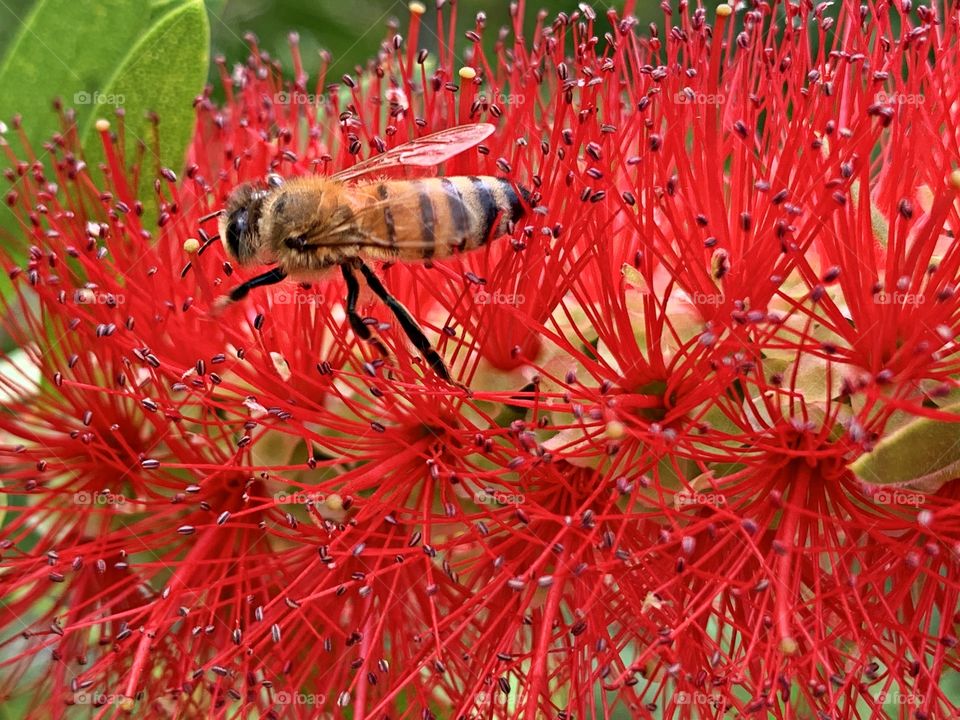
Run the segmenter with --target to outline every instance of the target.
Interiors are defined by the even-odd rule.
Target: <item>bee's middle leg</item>
[[[390,351],[363,320],[356,310],[357,301],[359,297],[360,284],[349,263],[339,265],[346,284],[347,290],[346,309],[348,320],[355,335],[361,340],[373,346],[384,358],[391,359],[392,355]]]

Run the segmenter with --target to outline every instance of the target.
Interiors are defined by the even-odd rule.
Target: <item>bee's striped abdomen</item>
[[[511,222],[517,221],[523,214],[524,209],[515,187],[507,180],[490,176],[452,176],[441,178],[432,178],[418,182],[421,208],[429,207],[432,211],[435,241],[431,251],[425,246],[423,257],[444,257],[456,252],[466,251],[483,245],[487,242],[507,233]]]
[[[392,210],[389,204],[385,204],[383,208],[383,221],[386,234],[385,239],[391,247],[396,245],[396,232],[395,223]],[[381,183],[377,188],[378,198],[381,202],[388,200],[388,189],[385,183]]]
[[[424,259],[430,259],[436,255],[436,229],[437,213],[431,195],[432,189],[428,185],[428,181],[416,182],[419,199],[419,205],[422,228],[423,251],[422,255]]]
[[[448,178],[441,178],[441,184],[445,193],[451,218],[452,227],[456,240],[453,244],[455,250],[460,251],[464,249],[467,238],[472,232],[470,213],[467,208],[461,193],[452,179]]]
[[[508,232],[511,223],[521,218],[525,210],[520,195],[526,200],[529,194],[504,179],[488,176],[453,176],[409,181],[397,180],[367,186],[363,193],[375,207],[363,216],[364,231],[384,242],[384,253],[402,259],[426,259],[446,257],[453,253],[473,249]]]
[[[513,184],[504,179],[488,176],[471,176],[451,179],[466,190],[460,189],[466,205],[475,219],[470,236],[464,249],[476,247],[507,233],[511,222],[515,222],[523,216],[524,208]]]

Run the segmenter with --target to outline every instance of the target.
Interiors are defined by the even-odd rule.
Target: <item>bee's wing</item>
[[[350,180],[371,172],[399,166],[432,167],[453,157],[480,143],[494,132],[495,127],[488,123],[478,123],[449,128],[405,143],[330,176],[331,179],[342,181]]]
[[[307,237],[308,247],[339,247],[345,242],[337,237],[342,233],[356,230],[365,226],[365,215],[381,215],[386,208],[397,205],[419,203],[419,192],[411,189],[401,193],[396,193],[386,200],[374,200],[358,208],[354,208],[351,215],[342,225],[326,226],[321,231]],[[410,219],[394,218],[395,239],[392,243],[385,238],[368,234],[352,237],[348,244],[366,248],[385,250],[422,250],[431,246],[421,239],[421,227],[417,225],[411,229],[406,226]],[[395,238],[409,238],[400,242]]]

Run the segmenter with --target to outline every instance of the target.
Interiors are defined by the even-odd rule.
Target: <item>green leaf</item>
[[[0,5],[0,58],[10,45],[21,25],[21,19],[28,16],[32,7],[35,3],[31,0],[4,0]]]
[[[206,0],[206,5],[208,13],[219,18],[223,14],[227,1],[228,0]]]
[[[67,105],[76,105],[80,114],[91,111],[77,94],[87,92],[90,96],[103,91],[106,81],[147,23],[148,11],[143,3],[132,3],[127,0],[100,0],[96,2],[69,0],[40,0],[22,21],[22,25],[0,64],[0,86],[5,90],[0,96],[0,117],[7,119],[18,113],[23,116],[25,130],[32,143],[49,136],[57,127],[58,120],[51,110],[51,99],[61,97]]]
[[[958,415],[958,422],[947,422],[926,418],[917,418],[880,440],[871,452],[862,456],[849,466],[862,481],[877,485],[908,484],[929,491],[934,491],[945,482],[960,475],[960,405],[955,405],[943,410]]]
[[[182,0],[149,0],[148,4],[150,17],[151,21],[155,21],[180,5]]]
[[[153,197],[152,184],[160,167],[168,167],[179,172],[183,164],[185,151],[192,135],[194,120],[193,100],[202,90],[206,79],[209,59],[209,25],[203,0],[185,0],[154,22],[147,33],[131,48],[124,61],[105,86],[105,95],[119,100],[125,109],[125,157],[129,160],[137,157],[137,146],[141,143],[147,148],[140,173],[139,198],[147,204]],[[89,164],[92,168],[102,157],[102,149],[94,126],[97,118],[90,117],[83,135]],[[159,158],[155,153],[154,129],[147,115],[154,111],[159,118]]]
[[[22,115],[24,133],[43,160],[41,144],[59,128],[60,120],[52,110],[51,100],[59,96],[67,106],[76,106],[79,123],[95,112],[93,104],[80,102],[100,97],[107,80],[146,26],[148,14],[145,4],[126,0],[102,0],[98,2],[71,0],[38,0],[28,14],[21,15],[22,7],[5,7],[4,20],[19,28],[0,63],[0,119],[7,121],[16,114]],[[19,227],[10,209],[4,204],[0,204],[0,228],[17,233]]]

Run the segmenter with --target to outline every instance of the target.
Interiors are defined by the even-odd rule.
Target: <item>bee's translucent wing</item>
[[[449,128],[405,143],[330,176],[331,179],[343,181],[354,179],[371,172],[383,170],[393,167],[432,167],[453,157],[477,145],[492,134],[495,129],[494,125],[487,123],[477,123]]]
[[[305,234],[304,239],[304,248],[339,247],[346,245],[357,246],[363,248],[393,252],[404,251],[420,251],[434,248],[434,244],[422,240],[422,227],[415,219],[398,217],[393,219],[395,238],[411,238],[401,241],[387,239],[366,233],[354,236],[347,243],[339,237],[343,232],[355,232],[366,224],[364,220],[367,215],[383,215],[384,209],[393,206],[409,206],[418,207],[421,192],[412,185],[404,192],[393,193],[389,200],[375,200],[353,210],[350,216],[341,225],[325,226],[320,230]]]

